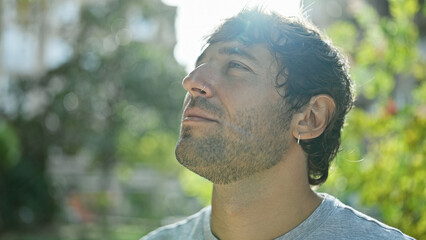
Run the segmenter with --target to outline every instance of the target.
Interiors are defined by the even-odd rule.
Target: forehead
[[[272,55],[266,45],[267,44],[256,44],[246,45],[241,43],[237,41],[230,41],[228,42],[217,42],[210,45],[203,51],[201,55],[197,58],[196,65],[198,65],[203,62],[208,61],[209,58],[217,56],[222,57],[234,57],[238,58],[243,59],[259,66],[266,64],[270,64],[274,59]]]

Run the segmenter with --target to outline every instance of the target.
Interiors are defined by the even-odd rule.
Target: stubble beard
[[[265,120],[259,112],[266,109],[250,109],[236,115],[235,120],[232,124],[223,123],[208,130],[204,136],[199,136],[195,137],[192,133],[193,129],[189,126],[182,126],[180,136],[176,146],[175,152],[177,160],[184,166],[195,173],[207,179],[216,184],[228,184],[248,177],[272,167],[282,160],[288,148],[288,133],[291,116],[287,116],[281,106],[269,107],[268,114]]]

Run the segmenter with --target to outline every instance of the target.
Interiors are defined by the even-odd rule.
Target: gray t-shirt
[[[304,221],[295,228],[283,235],[277,238],[277,240],[312,240],[349,239],[364,240],[368,239],[375,240],[380,239],[393,240],[406,239],[414,239],[406,235],[399,230],[386,225],[344,204],[334,197],[328,194],[320,193],[323,200],[319,207]],[[159,240],[180,239],[185,240],[189,239],[206,240],[218,240],[211,232],[210,225],[211,207],[208,206],[197,213],[177,223],[162,227],[145,236],[140,240]]]

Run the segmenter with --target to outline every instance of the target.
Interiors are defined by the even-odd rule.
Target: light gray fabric
[[[361,213],[346,205],[330,195],[321,193],[320,195],[324,200],[316,210],[303,222],[295,228],[277,239],[278,240],[313,240],[348,239],[365,240],[369,239],[373,240],[381,239],[392,240],[413,239],[400,231],[384,224],[366,215]],[[216,240],[210,229],[210,221],[211,207],[209,206],[180,222],[157,229],[140,240],[161,240],[178,239]]]

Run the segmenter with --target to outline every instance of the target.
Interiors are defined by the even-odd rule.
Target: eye
[[[251,71],[251,69],[245,65],[239,62],[235,61],[230,61],[228,64],[228,69],[239,69],[249,71]]]

